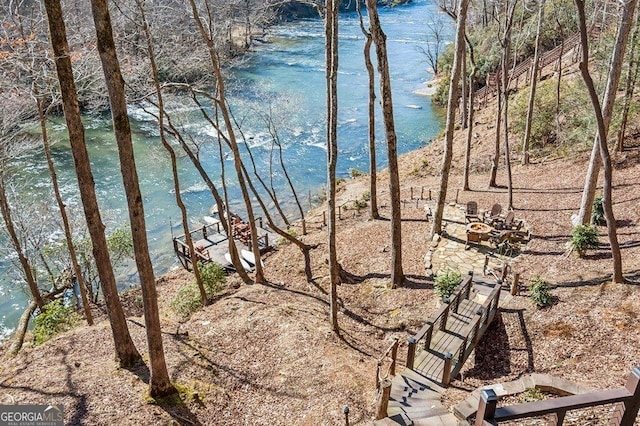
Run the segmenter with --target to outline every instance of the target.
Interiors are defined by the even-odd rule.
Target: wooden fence
[[[634,426],[640,406],[640,367],[634,367],[625,387],[611,390],[599,391],[584,394],[567,396],[553,399],[531,402],[496,408],[498,399],[493,389],[482,390],[475,425],[480,426],[496,425],[500,422],[518,420],[535,417],[551,415],[550,425],[562,425],[567,411],[576,410],[610,404],[615,404],[612,417],[607,424],[611,426]]]

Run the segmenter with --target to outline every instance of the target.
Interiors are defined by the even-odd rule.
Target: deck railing
[[[397,352],[399,344],[398,338],[394,338],[393,342],[384,354],[378,359],[376,371],[376,388],[381,394],[378,400],[376,412],[376,419],[387,417],[388,402],[390,397],[391,385],[391,381],[395,373],[397,357]],[[385,361],[389,361],[389,365],[384,375],[382,367]]]
[[[616,404],[612,417],[607,424],[611,426],[633,426],[640,408],[640,367],[634,367],[625,387],[611,390],[591,392],[584,394],[567,396],[548,400],[519,404],[496,408],[498,399],[493,389],[482,390],[475,425],[480,426],[496,425],[500,422],[518,420],[535,417],[551,415],[550,425],[562,425],[567,411],[576,410],[610,404]]]
[[[501,285],[499,281],[482,305],[476,312],[473,320],[459,333],[463,340],[461,344],[454,353],[448,353],[444,355],[444,365],[441,382],[446,387],[460,370],[475,346],[494,318],[498,308]],[[457,313],[462,300],[470,298],[473,276],[473,272],[471,271],[450,297],[449,301],[437,311],[433,319],[429,321],[412,337],[408,339],[408,346],[406,367],[413,370],[416,357],[416,352],[419,347],[427,351],[432,349],[432,339],[434,332],[445,330],[448,318],[451,313]]]

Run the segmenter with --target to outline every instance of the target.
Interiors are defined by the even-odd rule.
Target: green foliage
[[[289,243],[289,240],[283,237],[280,237],[277,241],[277,245],[279,246],[283,246]],[[297,239],[298,235],[297,231],[293,228],[289,228],[286,232],[291,236]]]
[[[80,317],[75,311],[73,306],[64,306],[62,300],[58,299],[46,305],[44,311],[39,313],[35,320],[35,326],[33,332],[36,345],[40,345],[59,333],[67,331],[74,327],[76,323],[80,321]]]
[[[603,196],[599,196],[594,199],[593,203],[592,208],[591,222],[595,225],[602,225],[606,223],[605,219],[603,201]]]
[[[337,178],[336,181],[336,186],[340,186],[346,183],[346,180],[343,178]]]
[[[434,289],[436,293],[443,301],[448,298],[452,295],[456,288],[462,281],[462,277],[460,273],[456,271],[450,269],[446,269],[439,272],[435,278]]]
[[[552,151],[556,155],[565,156],[576,150],[582,150],[591,146],[585,141],[591,141],[595,130],[593,123],[590,102],[581,82],[563,80],[560,94],[561,100],[558,118],[560,123],[559,129],[556,119],[556,106],[557,96],[555,79],[550,79],[539,83],[536,93],[531,131],[530,148],[545,153]],[[515,94],[510,105],[510,120],[513,131],[524,137],[529,95],[529,90],[521,90]],[[571,98],[571,102],[563,101]],[[576,113],[582,110],[586,113]]]
[[[359,210],[366,207],[367,206],[367,202],[364,200],[354,200],[352,204],[354,210]]]
[[[572,229],[570,244],[576,251],[581,258],[589,249],[596,249],[599,245],[597,228],[591,225],[578,225]]]
[[[539,401],[545,399],[543,392],[536,388],[528,388],[520,395],[519,402],[521,403],[525,403]]]
[[[183,319],[187,319],[190,315],[202,307],[202,302],[200,292],[197,284],[195,281],[179,289],[176,295],[172,300],[170,304],[171,308]],[[204,287],[208,297],[221,291],[225,288],[226,276],[223,270],[219,265],[210,262],[206,264],[199,263],[200,272]]]
[[[351,168],[350,171],[350,175],[352,178],[356,178],[364,175],[364,172],[361,171],[355,168]]]
[[[226,282],[226,275],[222,267],[215,263],[210,262],[205,264],[199,263],[199,269],[203,284],[208,294],[214,294],[223,290]]]
[[[543,307],[551,305],[553,301],[553,297],[551,295],[549,291],[548,285],[545,280],[540,277],[535,277],[531,282],[529,286],[530,297],[535,304],[539,307]]]
[[[362,192],[361,199],[366,202],[370,201],[371,197],[371,193],[368,191]]]

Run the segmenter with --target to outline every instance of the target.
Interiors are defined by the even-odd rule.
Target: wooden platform
[[[221,223],[215,222],[197,228],[189,232],[194,245],[194,250],[198,261],[204,263],[213,262],[219,265],[224,269],[228,271],[235,271],[233,265],[225,258],[225,254],[229,252],[229,239]],[[193,257],[186,242],[186,235],[181,235],[173,238],[174,251],[183,267],[188,270],[192,270]],[[256,219],[258,234],[258,245],[262,253],[272,248],[272,245],[275,240],[275,234],[263,228],[261,218]],[[251,241],[242,240],[238,238],[233,238],[239,254],[242,249],[251,250]]]

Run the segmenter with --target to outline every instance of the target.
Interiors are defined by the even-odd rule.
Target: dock
[[[224,228],[219,220],[214,218],[208,218],[208,223],[189,232],[194,245],[195,257],[199,262],[204,263],[214,262],[230,273],[236,270],[228,259],[229,247],[229,237],[226,233]],[[239,217],[234,215],[232,220],[234,231],[234,239],[239,255],[242,250],[251,251],[251,241],[248,223],[243,222]],[[175,254],[183,267],[188,270],[192,270],[193,258],[186,241],[186,235],[173,237],[173,245]],[[258,234],[258,244],[261,254],[273,248],[273,244],[276,240],[276,235],[263,227],[262,218],[256,218],[256,223]]]

